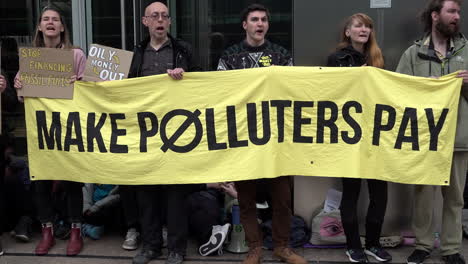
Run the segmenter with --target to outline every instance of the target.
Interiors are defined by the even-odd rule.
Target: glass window
[[[18,138],[23,140],[17,140],[17,144],[23,146],[14,150],[20,155],[26,152],[25,134],[24,109],[22,105],[18,102],[16,92],[13,86],[15,76],[19,69],[18,47],[23,46],[30,46],[32,41],[32,36],[36,18],[34,11],[36,7],[36,1],[30,0],[17,0],[13,1],[0,1],[0,14],[1,72],[6,78],[8,82],[6,90],[2,94],[1,98],[2,114],[2,134],[13,134]]]
[[[18,1],[0,1],[0,36],[4,37],[9,36],[21,40],[22,43],[30,42],[30,35],[32,34],[34,21],[33,14],[33,4],[34,4],[32,0],[20,0]]]
[[[94,43],[112,47],[122,49],[122,31],[123,33],[121,18],[121,10],[120,1],[112,0],[92,0],[92,43]],[[134,45],[133,8],[133,0],[124,0],[125,10],[124,9],[125,16],[125,48],[128,50],[132,50]]]
[[[200,1],[182,0],[176,0],[169,3],[171,8],[176,7],[176,31],[178,37],[190,42],[193,46],[195,54],[198,58],[204,70],[215,70],[217,65],[218,60],[224,49],[238,42],[242,41],[245,37],[245,31],[243,30],[240,15],[241,11],[250,4],[256,2],[260,3],[266,6],[271,12],[270,27],[267,38],[291,51],[292,45],[292,0],[278,1],[269,0],[259,1],[237,0],[239,1],[225,0],[204,0]]]

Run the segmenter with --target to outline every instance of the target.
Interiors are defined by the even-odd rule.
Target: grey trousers
[[[441,189],[443,199],[442,218],[442,225],[440,235],[441,252],[443,256],[459,253],[462,241],[462,211],[464,204],[464,199],[463,195],[468,167],[468,152],[454,152],[453,157],[449,186],[442,186]],[[434,201],[437,187],[428,185],[416,185],[414,191],[413,230],[416,236],[416,249],[424,250],[430,252],[434,244],[434,229],[433,225],[434,221],[433,217]]]

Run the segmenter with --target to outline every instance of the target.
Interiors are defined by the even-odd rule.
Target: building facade
[[[172,19],[171,34],[190,42],[204,70],[213,70],[220,54],[225,47],[241,40],[243,35],[239,14],[244,7],[253,2],[259,2],[270,8],[272,15],[268,37],[292,51],[297,65],[323,65],[327,54],[332,51],[338,39],[340,29],[344,18],[356,12],[363,12],[371,16],[375,21],[378,40],[383,50],[387,62],[386,69],[393,70],[403,50],[422,34],[417,16],[426,1],[422,0],[409,1],[399,0],[365,0],[347,1],[339,0],[319,1],[297,0],[235,0],[167,0]],[[72,33],[73,43],[85,50],[93,43],[130,50],[147,35],[141,23],[144,8],[153,0],[17,0],[15,1],[0,1],[0,35],[3,39],[9,37],[15,39],[20,47],[30,45],[38,15],[44,6],[53,6],[62,11],[66,18],[68,28]],[[468,23],[464,20],[462,28],[467,29]]]

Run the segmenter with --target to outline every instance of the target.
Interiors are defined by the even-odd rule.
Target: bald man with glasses
[[[163,244],[162,235],[162,226],[166,221],[168,230],[168,255],[166,263],[171,264],[182,263],[186,253],[188,230],[186,203],[186,197],[192,192],[204,188],[199,185],[182,184],[178,185],[162,185],[126,186],[124,192],[135,192],[141,228],[142,249],[133,259],[133,264],[145,264],[162,255],[161,249]],[[181,80],[185,72],[200,70],[193,61],[191,48],[188,43],[173,38],[168,32],[171,22],[168,8],[163,2],[154,2],[146,7],[145,14],[142,18],[143,25],[148,29],[149,37],[139,44],[135,49],[129,76],[130,78],[163,74],[167,74],[175,80]],[[154,89],[158,89],[158,85],[154,84]]]

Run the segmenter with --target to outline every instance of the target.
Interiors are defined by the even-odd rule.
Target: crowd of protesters
[[[167,263],[182,263],[186,254],[188,236],[192,233],[197,241],[200,255],[219,254],[229,229],[229,221],[222,210],[226,195],[238,200],[241,220],[249,250],[243,263],[261,263],[263,254],[263,235],[259,227],[257,209],[258,191],[268,195],[271,208],[273,249],[274,256],[288,263],[308,263],[305,259],[294,251],[289,245],[292,210],[292,179],[289,175],[270,179],[237,181],[233,183],[127,186],[59,181],[30,181],[27,165],[12,152],[13,140],[5,133],[0,140],[0,210],[7,213],[0,214],[0,231],[9,230],[17,240],[29,242],[35,222],[41,227],[41,238],[36,247],[35,254],[46,255],[58,239],[67,239],[66,255],[73,256],[79,254],[83,247],[83,235],[98,241],[111,227],[124,232],[122,248],[126,250],[141,248],[132,261],[136,264],[144,264],[161,256],[164,244],[168,250]],[[403,53],[396,71],[408,75],[436,78],[459,70],[457,77],[463,79],[459,107],[455,145],[449,186],[442,186],[443,206],[440,245],[443,260],[447,263],[466,263],[461,255],[463,194],[468,164],[468,40],[459,32],[461,0],[430,0],[421,15],[425,35]],[[168,7],[162,2],[156,1],[146,7],[142,22],[149,32],[148,37],[135,47],[129,78],[165,74],[183,83],[185,72],[202,70],[195,62],[190,44],[169,34],[171,19]],[[379,180],[367,180],[370,200],[365,225],[365,245],[361,243],[357,207],[362,179],[342,178],[343,197],[340,208],[344,231],[346,235],[346,253],[350,262],[367,263],[370,256],[381,262],[391,261],[392,257],[379,242],[387,204],[387,182]],[[240,15],[246,39],[226,49],[219,59],[217,70],[232,70],[272,66],[294,66],[293,59],[288,50],[266,39],[270,24],[270,13],[264,5],[251,4]],[[341,33],[341,39],[333,53],[328,56],[327,67],[354,67],[367,66],[384,68],[384,57],[377,43],[373,20],[366,14],[358,13],[347,17]],[[72,83],[83,78],[86,59],[84,52],[71,44],[63,15],[55,8],[45,7],[36,24],[33,46],[73,50],[74,60]],[[433,248],[433,232],[434,186],[418,185],[414,187],[413,231],[416,237],[416,248],[406,261],[411,264],[423,263],[430,255]],[[14,78],[2,70],[0,77],[0,92],[23,88],[19,72]]]

